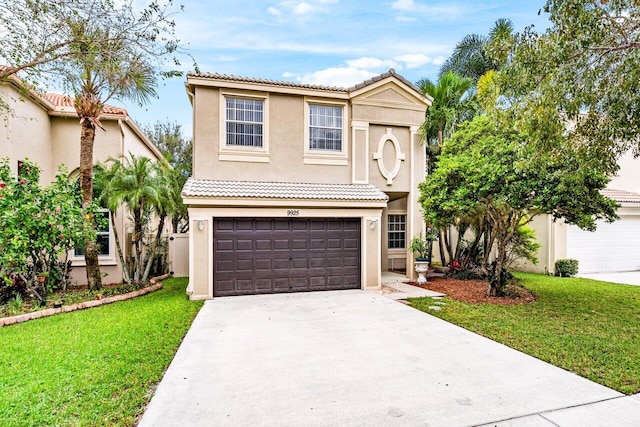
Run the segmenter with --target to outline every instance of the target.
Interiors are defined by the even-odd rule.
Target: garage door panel
[[[255,261],[255,265],[256,271],[271,271],[273,268],[273,260],[271,259],[256,259]]]
[[[255,250],[258,251],[270,251],[273,249],[272,246],[272,240],[268,239],[257,239],[253,242],[255,242]]]
[[[233,247],[234,243],[233,240],[228,239],[230,240],[219,240],[216,245],[216,250],[220,252],[220,251],[224,251],[233,252],[234,246]]]
[[[249,272],[250,274],[253,270],[253,260],[237,260],[235,266],[236,272],[241,273],[245,273]]]
[[[233,260],[217,260],[216,263],[216,270],[219,272],[233,272],[234,270],[234,264]]]
[[[250,251],[252,252],[254,248],[253,245],[253,240],[243,239],[242,240],[238,239],[240,240],[236,240],[236,251]]]
[[[255,225],[255,230],[258,231],[271,231],[272,229],[272,221],[268,219],[267,220],[257,219],[256,219],[254,223]]]
[[[640,270],[640,217],[632,216],[623,216],[620,220],[613,223],[599,221],[595,232],[584,231],[574,226],[567,226],[567,258],[577,259],[579,263],[579,273],[618,271],[629,271]]]
[[[257,279],[256,278],[255,283],[256,290],[261,291],[270,291],[272,288],[272,279]]]
[[[214,219],[214,296],[337,289],[360,288],[360,219],[259,218],[237,218],[233,219]]]

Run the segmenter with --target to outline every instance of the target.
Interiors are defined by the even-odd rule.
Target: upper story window
[[[342,107],[325,105],[309,104],[309,147],[311,150],[342,151],[343,119],[343,111]]]
[[[264,122],[264,101],[259,99],[248,99],[242,98],[226,97],[226,145],[238,147],[251,147],[262,148],[264,144],[263,140]]]
[[[219,136],[218,159],[222,161],[268,163],[270,159],[269,146],[269,94],[261,92],[239,91],[228,92],[222,91],[219,98]]]
[[[348,166],[348,154],[347,150],[348,140],[345,121],[349,117],[347,101],[336,99],[305,98],[304,139],[305,137],[304,158],[304,164]]]

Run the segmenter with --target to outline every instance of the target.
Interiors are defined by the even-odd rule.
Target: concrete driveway
[[[375,293],[360,291],[325,292],[220,298],[205,302],[149,405],[139,426],[281,426],[353,425],[358,426],[447,426],[468,425],[541,426],[636,425],[640,415],[640,398],[619,393]]]
[[[578,274],[577,277],[586,278],[602,281],[621,284],[626,284],[640,286],[640,271],[632,271],[628,272],[622,272],[600,273],[592,273]]]

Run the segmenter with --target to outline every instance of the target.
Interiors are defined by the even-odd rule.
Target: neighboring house
[[[419,206],[417,185],[425,175],[425,152],[418,131],[431,100],[401,76],[391,71],[350,88],[329,87],[207,73],[187,75],[187,89],[194,111],[194,132],[193,175],[183,189],[183,202],[189,206],[190,230],[190,281],[188,291],[192,299],[204,299],[218,296],[337,289],[380,289],[382,272],[391,269],[413,274],[413,256],[405,249],[410,239],[425,229]]]
[[[27,158],[35,163],[42,169],[41,184],[45,185],[53,181],[57,172],[59,165],[64,164],[71,173],[79,167],[80,151],[80,124],[71,98],[56,94],[40,94],[30,90],[25,91],[22,87],[22,83],[17,77],[10,77],[6,84],[0,84],[0,96],[12,108],[12,113],[5,117],[4,123],[0,124],[0,158],[9,158],[13,172],[17,173],[18,163]],[[155,159],[161,159],[162,155],[129,116],[125,109],[105,105],[100,119],[105,131],[97,128],[94,149],[94,162],[104,161],[111,157],[115,158],[130,153]],[[107,275],[104,281],[108,283],[122,281],[122,272],[117,257],[116,249],[110,223],[107,228],[98,231],[98,239],[101,252],[99,259],[102,273]],[[72,262],[72,282],[86,285],[86,272],[84,268],[84,258],[81,250],[76,250],[69,255]],[[123,208],[117,212],[117,228],[120,236],[126,236],[127,224],[127,215]]]
[[[536,230],[538,240],[541,245],[538,255],[539,261],[537,265],[521,264],[518,269],[541,273],[554,273],[555,261],[559,259],[570,258],[579,260],[579,273],[627,271],[640,270],[640,160],[633,157],[631,153],[626,153],[619,161],[620,171],[612,179],[607,189],[603,190],[603,194],[619,203],[618,215],[620,219],[612,223],[597,221],[597,230],[593,232],[583,230],[573,225],[566,225],[563,220],[554,221],[550,215],[536,217],[530,226]]]

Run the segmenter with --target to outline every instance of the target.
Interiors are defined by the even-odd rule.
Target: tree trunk
[[[80,159],[80,187],[82,199],[82,207],[85,212],[85,217],[89,227],[95,228],[95,218],[91,215],[87,211],[93,200],[93,148],[95,137],[95,128],[91,121],[84,117],[81,124]],[[93,290],[100,289],[102,284],[98,258],[98,247],[95,239],[85,239],[85,260],[88,289]]]
[[[115,216],[114,212],[110,212],[110,217],[116,246],[119,258],[123,273],[123,278],[129,286],[131,283],[131,279],[129,275],[126,263],[124,258],[116,225],[115,220]]]
[[[158,228],[154,242],[148,258],[147,263],[142,280],[144,282],[147,280],[152,264],[158,249],[165,221],[165,215],[160,216]]]
[[[140,268],[141,260],[140,262],[141,253],[140,242],[142,229],[141,220],[142,222],[141,216],[142,214],[138,208],[134,212],[134,230],[133,237],[132,241],[134,246],[133,254],[134,258],[134,265],[133,278],[136,283],[139,282],[140,278],[141,269]]]
[[[173,233],[176,234],[178,233],[178,228],[180,219],[180,215],[178,214],[176,214],[172,216],[171,220]]]
[[[503,275],[504,262],[506,258],[506,245],[502,240],[498,244],[498,251],[492,274],[490,281],[490,290],[489,295],[495,297],[503,297],[505,294],[505,286],[506,284]]]
[[[439,232],[438,244],[439,248],[439,252],[441,263],[443,267],[447,265],[447,261],[446,259],[444,247],[445,247],[444,238],[444,233],[442,229],[440,229]]]
[[[445,245],[449,258],[449,262],[451,263],[454,259],[453,249],[450,241],[449,236],[451,230],[451,226],[449,225],[445,231],[443,232]]]

